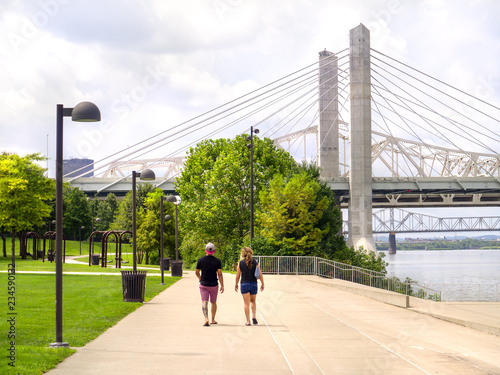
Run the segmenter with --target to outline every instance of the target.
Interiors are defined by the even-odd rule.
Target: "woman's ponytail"
[[[250,268],[252,267],[252,256],[253,252],[251,248],[247,247],[243,247],[241,251],[241,257],[244,258],[245,258],[247,267]]]

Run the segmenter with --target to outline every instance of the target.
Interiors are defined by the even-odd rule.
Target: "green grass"
[[[8,299],[8,273],[0,273],[3,302],[0,306],[0,346],[3,350],[0,356],[0,374],[42,374],[73,353],[74,349],[64,348],[50,348],[49,344],[55,341],[55,275],[16,273],[15,278],[15,315],[10,315]],[[142,305],[141,303],[123,302],[121,277],[101,275],[63,275],[63,340],[73,347],[81,347],[115,324],[124,317]],[[145,302],[149,300],[175,282],[178,278],[165,277],[165,285],[160,285],[157,278],[148,278],[146,283]],[[15,316],[15,368],[9,366],[8,350],[11,340],[7,337],[10,332],[8,319]],[[24,260],[20,260],[16,262],[16,270],[22,269]],[[7,270],[7,263],[2,257],[0,269]]]

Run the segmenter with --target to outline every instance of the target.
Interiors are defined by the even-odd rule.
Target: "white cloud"
[[[86,150],[85,156],[98,159],[182,122],[316,61],[320,50],[339,51],[348,47],[349,30],[362,23],[371,29],[372,47],[466,90],[479,93],[488,101],[499,103],[498,37],[499,28],[496,18],[500,6],[496,1],[415,2],[393,0],[341,2],[331,1],[195,0],[185,3],[171,1],[105,0],[98,3],[72,0],[43,0],[36,2],[14,0],[3,2],[0,23],[0,58],[2,62],[0,96],[1,132],[11,135],[0,139],[0,149],[18,152],[46,152],[46,136],[49,135],[49,155],[52,159],[55,140],[55,104],[73,106],[84,100],[94,101],[101,108],[106,137],[91,138],[92,131],[65,119],[65,152],[74,157]]]

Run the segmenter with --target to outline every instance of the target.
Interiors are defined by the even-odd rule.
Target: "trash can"
[[[124,302],[143,302],[145,293],[146,277],[147,271],[121,271],[122,275],[123,299]]]
[[[42,250],[37,250],[37,259],[43,259],[44,257],[44,251]]]
[[[163,258],[163,269],[164,271],[168,271],[170,267],[170,263],[171,259],[169,258]]]
[[[99,254],[92,254],[92,265],[99,265],[99,262],[100,258]]]
[[[48,250],[47,257],[48,261],[53,262],[55,259],[55,254],[54,250]]]
[[[171,261],[171,276],[176,277],[182,277],[182,275],[183,261]]]

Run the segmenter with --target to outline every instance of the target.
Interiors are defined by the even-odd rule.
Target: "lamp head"
[[[171,216],[169,215],[165,215],[164,218],[166,221],[171,220]]]
[[[259,129],[255,129],[252,131],[256,134],[259,134]]]
[[[94,104],[90,102],[85,101],[78,104],[74,107],[71,113],[72,119],[73,121],[82,122],[96,122],[101,120],[101,116],[99,108]]]
[[[155,172],[150,169],[144,169],[140,174],[140,179],[143,180],[148,181],[155,180]]]
[[[181,197],[177,195],[168,195],[166,199],[167,202],[172,203],[175,205],[179,205],[181,202]]]

